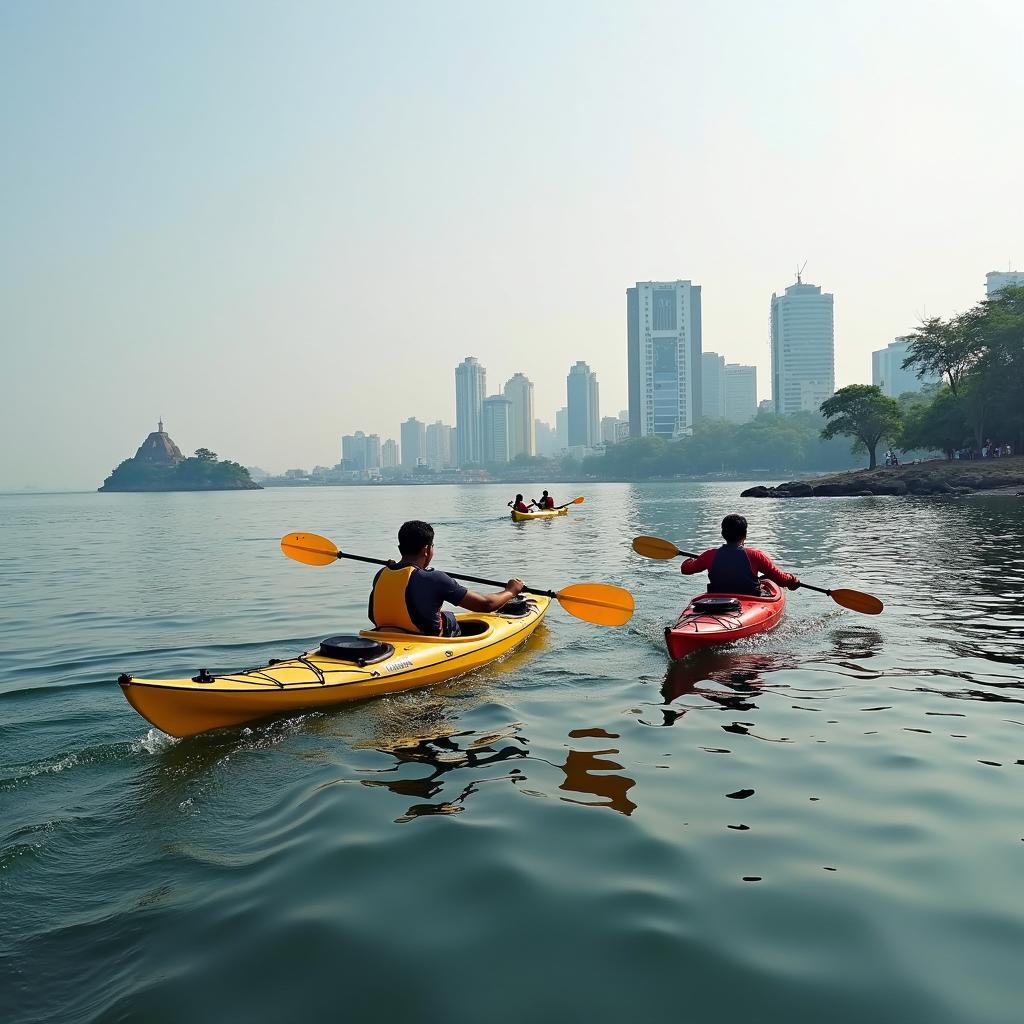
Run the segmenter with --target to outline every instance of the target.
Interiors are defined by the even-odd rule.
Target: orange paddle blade
[[[568,504],[582,504],[585,500],[585,496],[579,496]]]
[[[675,544],[660,538],[648,536],[638,536],[633,539],[632,544],[633,550],[637,553],[648,558],[663,560],[671,559],[681,554]]]
[[[565,610],[576,617],[594,624],[609,626],[621,626],[630,620],[634,610],[634,599],[626,589],[607,584],[595,583],[579,583],[565,588],[556,594],[557,599]]]
[[[872,595],[848,589],[839,589],[830,591],[831,598],[840,605],[851,610],[865,614],[878,614],[883,611],[884,605],[880,600]]]
[[[286,556],[305,564],[319,566],[331,564],[339,558],[340,552],[336,545],[327,538],[312,533],[291,533],[282,538],[280,543],[282,551]]]

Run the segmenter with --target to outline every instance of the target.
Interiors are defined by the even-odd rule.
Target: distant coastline
[[[1024,457],[1018,455],[1000,458],[967,460],[946,460],[942,459],[821,476],[813,480],[791,481],[774,486],[759,485],[743,491],[741,497],[792,498],[853,496],[956,496],[979,492],[1015,494],[1024,488]]]

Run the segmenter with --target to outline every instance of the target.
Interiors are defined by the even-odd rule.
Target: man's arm
[[[498,610],[518,595],[524,589],[524,584],[521,580],[514,578],[508,581],[504,590],[498,593],[484,595],[471,591],[467,591],[460,602],[458,602],[459,606],[468,610],[479,612],[493,612]]]
[[[687,575],[695,574],[700,572],[709,571],[712,565],[716,551],[715,549],[709,549],[696,558],[689,558],[684,561],[680,568],[681,573]]]
[[[800,579],[796,576],[785,572],[775,565],[765,553],[757,549],[746,548],[748,559],[752,569],[755,573],[760,573],[772,580],[779,585],[795,591],[800,585]]]

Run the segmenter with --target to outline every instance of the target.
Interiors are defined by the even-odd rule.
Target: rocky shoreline
[[[787,498],[845,496],[956,496],[982,492],[1014,495],[1024,490],[1024,457],[1015,456],[1001,459],[964,461],[937,460],[890,468],[882,467],[833,475],[812,480],[791,481],[774,486],[754,486],[742,492],[741,497]]]

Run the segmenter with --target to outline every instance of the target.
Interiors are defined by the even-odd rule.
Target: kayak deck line
[[[126,674],[117,679],[127,700],[149,723],[173,736],[188,736],[213,729],[238,725],[273,715],[321,708],[444,681],[493,663],[527,640],[543,619],[551,600],[543,596],[527,601],[525,614],[461,613],[456,617],[463,626],[483,626],[474,633],[458,637],[427,637],[390,630],[363,630],[359,637],[378,641],[386,653],[362,665],[315,651],[291,659],[275,660],[265,667],[220,675],[204,673],[185,679],[138,679]]]
[[[774,629],[782,619],[786,602],[784,592],[772,581],[761,581],[768,592],[762,595],[722,593],[704,593],[691,600],[674,624],[665,628],[665,640],[670,656],[676,659],[684,657],[698,650],[731,642]],[[700,603],[712,601],[732,600],[737,607],[728,610],[700,609]]]

